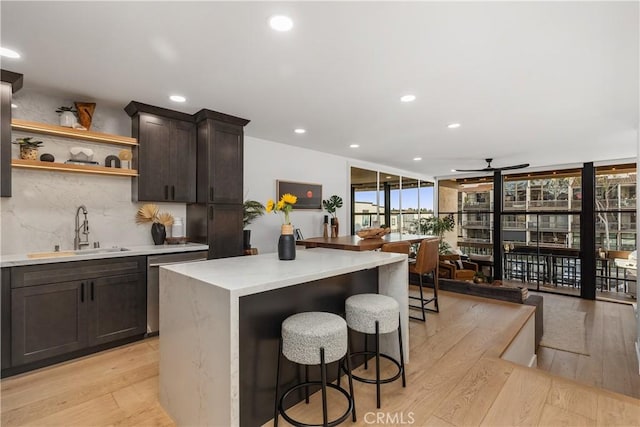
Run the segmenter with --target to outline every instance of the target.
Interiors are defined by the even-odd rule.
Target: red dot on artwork
[[[307,192],[307,198],[312,198],[313,196],[313,194],[311,190],[310,190],[308,191]]]

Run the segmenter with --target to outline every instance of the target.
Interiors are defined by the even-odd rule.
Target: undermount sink
[[[73,252],[75,253],[72,254],[79,255],[100,254],[105,253],[111,253],[124,251],[128,251],[129,249],[118,247],[114,247],[116,248],[106,248],[84,249]]]

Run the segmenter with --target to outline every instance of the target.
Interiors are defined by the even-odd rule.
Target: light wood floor
[[[587,347],[589,356],[543,347],[538,348],[538,367],[553,374],[634,397],[640,399],[640,377],[638,369],[638,361],[635,355],[634,339],[636,332],[634,313],[632,305],[600,301],[592,301],[543,293],[545,309],[553,305],[562,309],[586,312]],[[563,325],[552,325],[557,328]]]
[[[382,415],[375,408],[375,387],[356,382],[356,394],[359,425],[399,425],[467,426],[474,425],[500,426],[531,425],[549,426],[564,425],[633,426],[640,420],[640,400],[586,385],[536,369],[524,368],[498,358],[529,313],[530,307],[441,292],[441,314],[429,314],[427,324],[411,322],[411,362],[407,367],[408,388],[402,388],[399,381],[383,386]],[[26,425],[102,426],[115,425],[174,425],[157,401],[158,373],[158,338],[108,351],[92,356],[3,380],[1,384],[1,421],[3,426]],[[307,421],[320,400],[315,394],[309,406],[301,404],[291,409],[291,414]],[[339,402],[330,406],[334,413],[342,409]],[[602,344],[604,356],[608,343],[606,339]]]

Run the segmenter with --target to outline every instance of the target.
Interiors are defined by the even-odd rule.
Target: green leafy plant
[[[420,221],[420,232],[423,234],[435,235],[440,238],[439,249],[439,253],[445,254],[451,251],[451,247],[444,239],[445,232],[453,231],[455,227],[455,221],[452,214],[445,217],[438,217],[422,218]]]
[[[43,143],[42,141],[37,141],[33,140],[33,137],[26,137],[22,138],[16,138],[16,140],[12,143],[18,145],[22,148],[22,147],[35,148],[41,147]]]
[[[243,205],[243,227],[246,227],[250,224],[256,219],[261,216],[265,214],[265,206],[261,203],[257,201],[253,200],[246,200]]]
[[[343,202],[342,198],[336,195],[332,195],[329,199],[321,201],[325,210],[335,218],[337,217],[336,210],[343,206]]]
[[[60,106],[56,111],[56,113],[70,112],[75,114],[76,112],[77,114],[77,110],[72,107]]]

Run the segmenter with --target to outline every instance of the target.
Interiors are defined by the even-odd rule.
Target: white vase
[[[74,126],[77,122],[76,117],[74,113],[70,111],[63,111],[60,115],[60,126],[67,127],[74,127]]]

